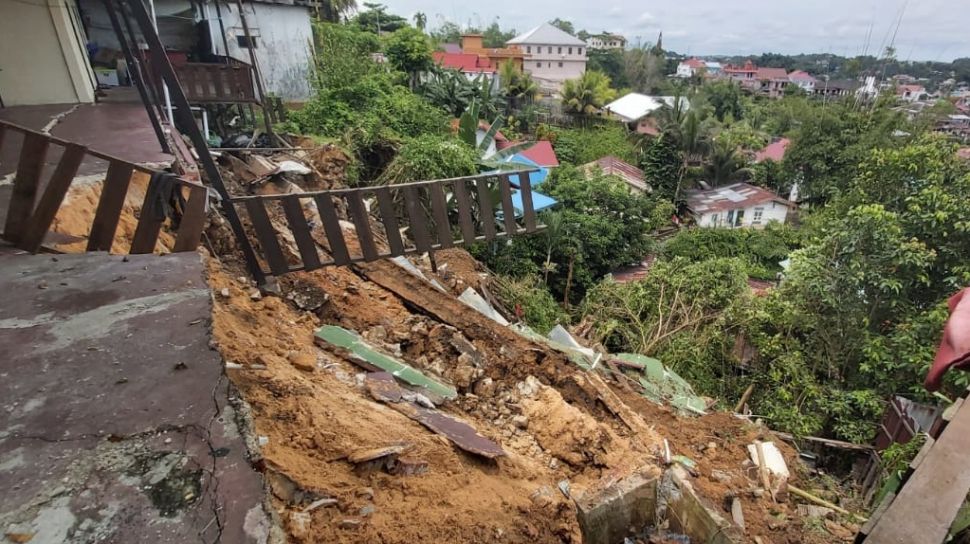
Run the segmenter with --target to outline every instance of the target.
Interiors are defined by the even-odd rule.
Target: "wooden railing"
[[[253,70],[249,65],[238,61],[232,61],[227,64],[219,63],[201,63],[191,62],[174,66],[176,74],[190,103],[251,103],[258,104],[259,100],[256,94]]]
[[[431,251],[488,240],[539,231],[527,171],[390,185],[314,192],[234,197],[231,202],[249,217],[263,261],[270,267],[267,273],[277,276],[291,272]],[[294,242],[300,261],[287,257],[279,238],[281,234]],[[340,225],[338,210],[344,210],[354,228],[345,230]],[[513,208],[513,195],[517,189],[521,202],[519,209]],[[329,249],[328,254],[321,256],[318,243]],[[288,232],[280,233],[278,225],[285,226]]]
[[[151,211],[174,201],[179,222],[172,252],[193,251],[199,244],[205,221],[208,191],[203,186],[180,179],[171,174],[140,166],[105,153],[89,149],[84,146],[0,120],[0,151],[5,143],[13,149],[12,155],[17,157],[11,195],[1,237],[18,248],[33,253],[39,251],[81,165],[87,160],[106,161],[108,165],[96,210],[88,236],[86,251],[110,251],[121,216],[133,173],[138,170],[151,176],[131,244],[129,254],[153,253],[166,216]],[[50,170],[48,157],[57,162],[48,178],[46,170]]]

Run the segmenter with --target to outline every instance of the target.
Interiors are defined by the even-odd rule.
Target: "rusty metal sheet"
[[[395,409],[420,423],[429,429],[447,438],[459,448],[473,454],[492,459],[506,454],[499,444],[481,435],[471,426],[436,410],[427,409],[411,403],[397,403],[390,405]]]
[[[383,402],[392,403],[401,402],[403,395],[402,388],[398,385],[393,376],[387,372],[371,372],[366,377],[365,382],[365,386],[370,394],[374,399]]]

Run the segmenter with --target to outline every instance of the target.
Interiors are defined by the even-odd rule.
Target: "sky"
[[[889,43],[901,13],[902,17],[895,39],[897,59],[947,62],[959,57],[970,57],[970,0],[673,0],[661,2],[645,2],[641,0],[490,0],[481,3],[464,0],[384,0],[390,11],[410,17],[419,10],[427,15],[429,27],[434,28],[446,20],[465,25],[485,26],[497,19],[501,27],[525,31],[541,23],[558,17],[572,22],[577,30],[585,29],[591,33],[610,31],[623,34],[631,43],[656,41],[658,33],[663,30],[663,48],[684,54],[707,55],[756,55],[769,51],[783,54],[824,53],[852,56],[865,53],[877,55]]]

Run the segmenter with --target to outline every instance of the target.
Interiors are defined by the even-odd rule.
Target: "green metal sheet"
[[[326,325],[316,331],[315,336],[330,344],[347,350],[354,356],[367,362],[411,385],[423,388],[434,394],[447,399],[453,399],[457,397],[457,392],[453,387],[443,384],[428,377],[416,369],[390,356],[379,351],[365,341],[356,332],[331,325]]]

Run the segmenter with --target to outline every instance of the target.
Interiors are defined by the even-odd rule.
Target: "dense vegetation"
[[[413,25],[376,4],[368,7],[347,23],[317,23],[316,98],[291,116],[295,129],[339,143],[355,158],[356,183],[389,183],[466,175],[484,169],[481,150],[455,135],[455,118],[472,111],[487,124],[500,117],[509,138],[551,140],[561,164],[537,190],[558,200],[558,207],[540,217],[547,227],[543,234],[477,246],[473,253],[499,274],[499,297],[520,309],[526,322],[543,332],[557,323],[588,323],[592,340],[609,348],[655,356],[690,380],[698,390],[732,405],[751,383],[756,387],[750,406],[776,429],[868,442],[888,397],[894,393],[929,401],[920,385],[939,338],[948,295],[970,283],[970,221],[964,216],[970,199],[970,169],[955,154],[956,145],[927,130],[944,108],[929,108],[913,120],[894,110],[891,96],[872,103],[814,99],[796,93],[771,101],[751,97],[729,82],[673,84],[663,75],[672,71],[660,44],[592,54],[589,75],[567,85],[562,107],[569,122],[550,125],[534,80],[503,65],[503,85],[496,95],[488,79],[468,81],[464,76],[430,67],[430,54],[437,43],[456,41],[461,28],[447,23],[425,33],[427,17],[415,15]],[[685,192],[702,182],[716,185],[744,179],[786,195],[797,184],[803,204],[792,226],[772,225],[757,231],[682,228],[668,238],[657,236],[683,208]],[[655,115],[659,136],[637,136],[624,125],[600,118],[599,107],[624,89],[671,94],[680,97]],[[642,167],[653,192],[634,195],[620,179],[578,167],[610,154]],[[754,152],[779,136],[792,139],[783,161],[753,164]],[[607,276],[615,269],[642,261],[654,257],[645,279],[618,285]],[[483,28],[486,45],[500,45],[513,34],[493,23]],[[796,68],[815,59],[764,57],[758,63]],[[949,376],[946,393],[952,395],[967,383],[963,374]],[[751,280],[776,284],[765,292],[751,289]],[[847,74],[852,67],[845,61],[830,70]],[[375,52],[385,54],[386,65],[373,61]],[[555,24],[573,33],[567,20]]]

